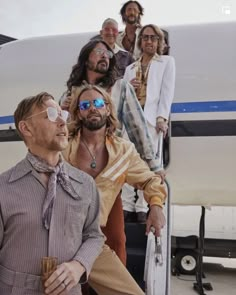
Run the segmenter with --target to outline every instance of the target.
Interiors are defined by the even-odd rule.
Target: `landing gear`
[[[180,273],[189,275],[193,275],[196,273],[197,261],[197,257],[198,257],[197,253],[193,250],[180,250],[176,253],[175,262],[175,266],[176,270]]]

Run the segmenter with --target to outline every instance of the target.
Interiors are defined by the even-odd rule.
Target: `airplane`
[[[177,71],[175,94],[171,112],[169,133],[167,138],[169,147],[165,153],[166,159],[167,182],[170,189],[169,198],[171,203],[172,229],[172,251],[174,256],[178,258],[179,269],[186,272],[195,270],[196,264],[195,239],[189,243],[188,237],[197,231],[199,217],[195,209],[212,207],[215,213],[212,218],[210,212],[206,218],[206,228],[208,220],[212,228],[206,232],[207,238],[219,241],[232,242],[230,246],[226,244],[227,251],[217,251],[217,242],[214,249],[208,249],[208,255],[228,255],[235,243],[236,237],[236,183],[234,174],[236,165],[235,149],[236,141],[236,21],[225,22],[170,26],[163,28],[169,32],[170,54],[175,57]],[[93,37],[97,32],[73,34],[30,38],[11,42],[0,47],[0,84],[2,104],[0,110],[0,172],[4,171],[24,157],[26,149],[17,135],[14,124],[13,113],[19,101],[23,98],[46,90],[58,100],[66,89],[66,82],[79,54],[81,47]],[[145,255],[146,241],[144,237],[140,240],[140,232],[145,232],[134,226],[132,229],[133,235],[127,232],[128,245],[132,248],[138,239],[140,247]],[[130,269],[135,273],[136,266],[131,266],[135,259],[131,258]],[[190,255],[193,260],[189,265],[185,258]],[[140,276],[136,271],[137,278],[141,281]],[[170,291],[166,288],[165,295]],[[144,257],[140,260],[144,263]]]

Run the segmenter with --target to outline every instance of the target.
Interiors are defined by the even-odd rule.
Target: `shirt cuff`
[[[155,196],[151,198],[150,203],[149,202],[150,207],[154,205],[156,205],[162,208],[163,208],[163,203],[160,197],[156,196]]]

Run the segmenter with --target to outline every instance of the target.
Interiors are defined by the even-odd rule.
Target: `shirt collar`
[[[9,182],[13,182],[18,180],[25,176],[26,175],[33,172],[33,168],[29,161],[25,158],[14,167],[10,176],[9,181]]]
[[[36,173],[37,174],[38,174],[31,164],[30,163],[25,157],[23,160],[16,165],[13,169],[9,179],[9,183],[14,182],[22,178],[28,174],[30,173],[37,177]],[[73,179],[80,183],[83,183],[83,179],[77,169],[73,167],[69,164],[65,162],[64,163],[65,170],[68,176]]]
[[[115,43],[115,48],[113,50],[114,54],[117,54],[119,51],[128,52],[124,49],[123,49]]]

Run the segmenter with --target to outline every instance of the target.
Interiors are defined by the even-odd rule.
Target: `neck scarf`
[[[52,214],[53,206],[55,201],[56,195],[56,190],[57,180],[61,184],[62,188],[73,198],[79,198],[78,194],[76,193],[66,172],[64,168],[64,164],[61,158],[58,163],[55,167],[51,166],[44,160],[28,152],[27,157],[26,155],[27,160],[31,163],[35,170],[41,173],[50,173],[46,195],[43,205],[42,216],[42,221],[45,228],[49,231]]]

